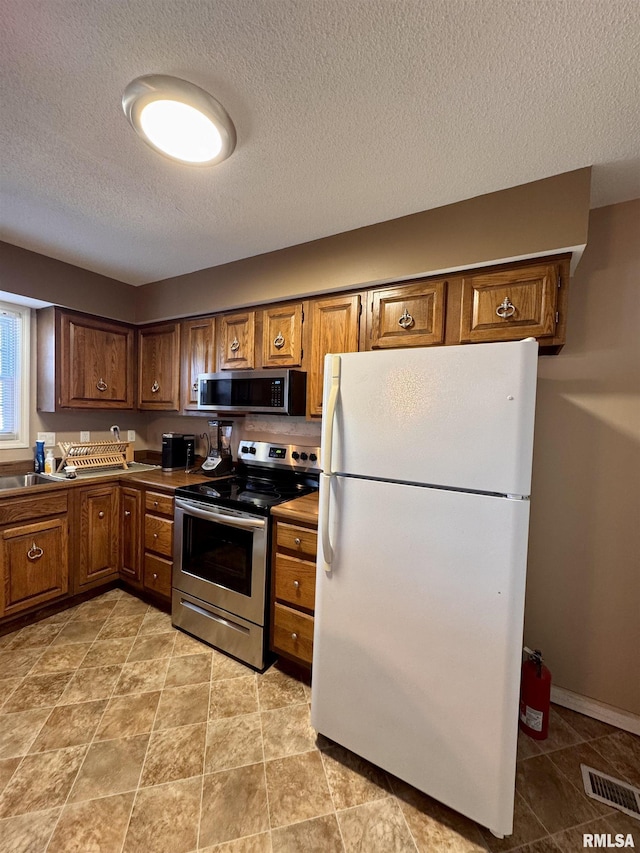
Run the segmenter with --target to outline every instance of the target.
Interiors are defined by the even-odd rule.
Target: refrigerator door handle
[[[338,394],[340,387],[341,360],[339,355],[331,355],[331,384],[326,407],[326,411],[323,412],[321,445],[322,449],[322,471],[329,476],[333,473],[332,464],[333,427],[334,423]]]
[[[323,567],[324,571],[328,573],[331,572],[331,566],[333,555],[329,532],[329,513],[330,503],[331,477],[321,473],[322,482],[321,487],[322,505],[320,510],[322,519],[321,539],[322,545]]]

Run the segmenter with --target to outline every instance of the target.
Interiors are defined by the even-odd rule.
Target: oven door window
[[[249,597],[251,597],[253,533],[210,521],[206,521],[192,516],[186,516],[184,530],[183,571],[196,577]]]

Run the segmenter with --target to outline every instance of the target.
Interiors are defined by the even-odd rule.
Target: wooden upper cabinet
[[[559,320],[558,312],[558,294],[560,286],[560,264],[545,263],[494,272],[478,273],[463,277],[462,285],[461,323],[460,340],[464,342],[483,342],[516,340],[527,337],[554,338]]]
[[[197,401],[198,395],[197,380],[198,374],[214,372],[216,368],[215,337],[215,318],[211,317],[197,320],[187,320],[182,323],[182,408],[188,410],[197,410]]]
[[[310,301],[311,345],[311,355],[307,381],[307,403],[309,416],[322,416],[324,359],[326,353],[337,353],[356,352],[358,348],[359,324],[361,302],[359,293]]]
[[[263,334],[262,367],[299,367],[302,362],[302,334],[303,314],[302,303],[291,305],[275,306],[263,309]]]
[[[217,320],[217,333],[219,344],[219,370],[253,369],[255,365],[255,336],[256,314],[255,310],[219,316]]]
[[[120,522],[118,510],[119,500],[118,485],[84,488],[80,493],[79,558],[77,582],[78,589],[97,581],[105,581],[117,576],[119,560]]]
[[[373,291],[366,295],[370,300],[371,322],[371,336],[369,345],[371,349],[413,346],[426,346],[444,343],[445,298],[446,283],[443,279],[439,281],[425,281]]]
[[[53,307],[38,311],[38,408],[42,411],[55,411],[60,408],[93,409],[132,409],[135,403],[134,392],[135,368],[135,335],[133,327],[95,317],[64,311]]]
[[[143,410],[179,411],[180,404],[180,322],[174,322],[141,328],[138,333],[139,337],[138,405]]]

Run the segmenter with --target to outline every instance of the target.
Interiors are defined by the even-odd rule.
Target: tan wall
[[[571,284],[567,343],[559,356],[540,358],[525,634],[526,645],[543,649],[557,686],[640,715],[640,679],[637,672],[640,635],[640,200],[591,211],[588,248]]]
[[[585,168],[546,179],[270,253],[139,287],[137,321],[144,322],[216,311],[359,286],[365,284],[400,280],[425,274],[528,256],[548,254],[585,245],[587,235],[591,169]]]

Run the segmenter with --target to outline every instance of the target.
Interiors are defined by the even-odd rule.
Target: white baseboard
[[[551,701],[557,704],[640,736],[640,716],[562,688],[551,685]]]

